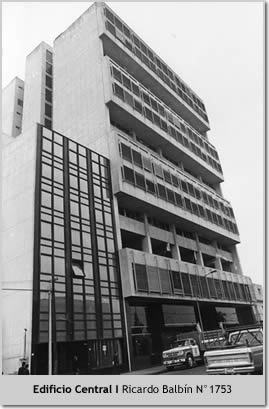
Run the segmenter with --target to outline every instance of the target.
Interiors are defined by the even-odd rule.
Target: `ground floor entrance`
[[[53,374],[73,374],[77,375],[84,374],[106,373],[108,374],[126,369],[126,356],[124,356],[123,343],[122,339],[106,340],[93,340],[74,342],[58,342],[57,345],[53,345],[52,363],[53,369]],[[32,359],[32,374],[48,374],[48,343],[41,343],[36,345],[35,344],[34,353]]]
[[[161,302],[145,300],[143,303],[141,300],[128,300],[126,303],[129,349],[132,370],[142,369],[154,365],[158,365],[162,363],[162,351],[170,348],[176,336],[182,334],[197,330],[198,323],[201,329],[205,331],[220,329],[220,327],[228,327],[251,324],[255,323],[255,318],[250,305],[241,305],[221,304],[210,302],[203,302],[197,301],[177,303]]]

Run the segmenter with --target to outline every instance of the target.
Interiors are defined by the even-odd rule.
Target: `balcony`
[[[196,183],[182,171],[176,172],[175,168],[170,167],[156,155],[152,155],[140,148],[136,142],[130,140],[129,143],[117,133],[114,138],[119,141],[119,151],[111,162],[112,168],[113,192],[118,196],[121,206],[131,207],[133,211],[141,211],[168,223],[179,225],[184,229],[195,232],[210,240],[219,239],[224,244],[231,245],[239,242],[239,236],[233,213],[229,203],[209,189],[207,191],[204,185]]]
[[[148,88],[155,90],[156,94],[170,106],[187,121],[192,124],[195,128],[201,132],[206,132],[209,128],[209,122],[203,102],[168,66],[121,20],[115,14],[112,10],[105,6],[101,12],[102,27],[100,31],[100,36],[103,42],[104,53],[109,56],[120,65],[124,65],[130,74],[135,77]]]
[[[119,255],[121,270],[125,272],[122,276],[123,296],[126,298],[131,297],[152,298],[156,299],[192,300],[211,301],[231,304],[249,304],[256,300],[253,292],[251,279],[245,276],[225,272],[218,270],[209,277],[207,275],[212,269],[159,256],[127,248],[119,250]]]
[[[112,89],[106,91],[106,102],[110,109],[110,119],[135,132],[150,145],[159,147],[170,157],[175,161],[182,161],[191,171],[199,173],[203,179],[209,183],[218,183],[223,181],[222,171],[217,152],[213,145],[203,138],[199,133],[148,90],[108,58],[105,63],[105,67],[106,71],[110,71],[109,77],[112,84]]]

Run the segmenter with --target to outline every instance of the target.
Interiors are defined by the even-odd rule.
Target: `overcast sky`
[[[203,100],[207,108],[211,129],[208,134],[210,141],[216,146],[223,168],[225,181],[222,185],[224,196],[231,201],[237,220],[241,239],[238,249],[244,274],[250,276],[254,282],[263,283],[263,240],[264,228],[263,209],[264,205],[263,190],[263,87],[263,4],[255,2],[172,2],[139,2],[135,3],[111,2],[110,7],[147,42]],[[3,2],[3,87],[16,76],[24,79],[25,58],[42,40],[52,45],[54,39],[88,8],[91,3],[79,2],[7,3]]]

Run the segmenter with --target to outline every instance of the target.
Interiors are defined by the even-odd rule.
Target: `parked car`
[[[219,375],[226,374],[249,374],[262,373],[263,369],[263,330],[262,326],[259,325],[255,326],[239,328],[228,331],[226,346],[221,349],[217,349],[205,352],[204,359],[207,373]]]
[[[186,364],[189,368],[193,367],[195,362],[202,359],[199,347],[194,339],[188,338],[186,339],[176,340],[172,348],[163,352],[162,355],[163,359],[163,363],[167,368],[168,370],[181,365]]]

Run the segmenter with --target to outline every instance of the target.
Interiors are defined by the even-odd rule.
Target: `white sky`
[[[241,239],[241,243],[238,248],[244,274],[250,276],[254,282],[263,284],[263,263],[264,207],[263,186],[264,182],[263,143],[263,71],[264,67],[263,54],[263,4],[256,2],[133,2],[110,2],[109,6],[171,66],[182,78],[203,100],[206,106],[212,130],[208,134],[210,140],[217,148],[223,168],[225,181],[222,185],[224,196],[231,201],[237,220]],[[53,40],[89,7],[91,3],[69,2],[31,2],[25,3],[3,2],[3,34],[2,38],[3,66],[2,74],[4,86],[16,76],[24,79],[25,58],[42,40],[53,45]]]

